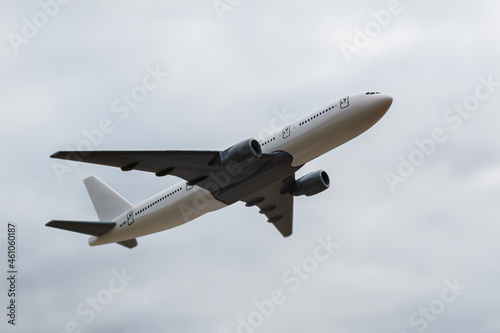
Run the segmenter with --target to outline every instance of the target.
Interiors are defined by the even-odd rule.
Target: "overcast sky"
[[[1,281],[1,332],[291,332],[500,332],[500,287],[500,184],[499,127],[500,84],[499,3],[492,1],[258,1],[76,1],[1,1],[0,98],[0,144],[2,152],[0,202],[0,267],[7,276],[6,232],[9,220],[17,225],[18,249],[17,326],[7,325],[7,282]],[[81,180],[96,175],[135,204],[179,181],[176,177],[157,178],[153,175],[93,165],[58,164],[48,156],[59,150],[86,148],[89,133],[95,134],[91,149],[224,149],[245,138],[256,137],[283,119],[299,118],[347,94],[375,90],[394,96],[392,108],[370,131],[304,166],[297,176],[319,169],[329,172],[332,188],[314,197],[295,199],[294,235],[285,239],[255,210],[238,203],[171,230],[137,239],[140,245],[132,250],[113,244],[89,248],[86,236],[45,227],[50,219],[98,220]],[[150,72],[157,72],[157,85],[135,103],[126,105],[121,96],[131,94]],[[332,242],[331,254],[321,244]],[[320,246],[323,261],[315,258]]]

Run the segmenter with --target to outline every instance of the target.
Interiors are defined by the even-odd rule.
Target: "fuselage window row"
[[[267,142],[262,143],[262,147],[263,146],[275,140],[276,139],[274,136],[273,138],[266,141]]]
[[[136,216],[147,210],[149,208],[150,208],[156,204],[164,200],[168,197],[169,197],[178,192],[182,190],[182,188],[179,188],[175,190],[157,200],[151,204],[150,204],[137,212],[136,211],[134,215]]]
[[[333,108],[334,107],[330,107],[325,110],[305,120],[299,123],[299,126],[301,126],[320,116],[321,115],[325,114],[327,112]]]

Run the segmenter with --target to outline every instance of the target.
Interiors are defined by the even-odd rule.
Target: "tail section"
[[[119,244],[128,248],[134,248],[138,244],[136,239],[134,238],[129,240],[117,242],[117,244]]]
[[[105,233],[113,228],[117,224],[114,222],[98,222],[76,221],[56,220],[52,220],[46,224],[46,226],[85,234],[95,236],[99,236]],[[128,248],[132,248],[138,245],[136,238],[118,242],[117,243]]]
[[[111,221],[119,215],[132,208],[133,206],[131,203],[95,176],[92,176],[85,179],[84,183],[97,214],[100,221]]]
[[[56,220],[52,220],[46,224],[46,226],[76,232],[94,236],[98,236],[108,231],[113,228],[117,224],[114,222],[98,222],[76,221]]]
[[[85,234],[97,237],[104,234],[112,229],[116,226],[116,218],[121,214],[133,208],[132,204],[111,188],[96,177],[92,176],[85,179],[84,183],[97,214],[100,222],[75,221],[57,220],[53,220],[47,223],[46,226]],[[136,238],[118,242],[121,245],[130,248],[137,246]]]

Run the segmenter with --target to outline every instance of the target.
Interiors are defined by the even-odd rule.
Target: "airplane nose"
[[[392,104],[393,100],[392,96],[388,95],[380,95],[379,97],[381,105],[387,109],[389,109]]]
[[[378,97],[373,109],[374,112],[380,115],[380,117],[384,115],[388,110],[392,104],[393,100],[392,96],[383,94],[380,95],[376,97]]]

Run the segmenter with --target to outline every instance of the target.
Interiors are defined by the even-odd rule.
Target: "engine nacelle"
[[[262,156],[262,150],[259,142],[254,139],[247,139],[231,147],[222,153],[222,159],[221,161],[222,165],[227,165],[230,163],[235,163],[239,166],[245,166],[249,164],[254,162]]]
[[[303,195],[310,196],[315,195],[329,188],[330,184],[330,180],[328,174],[323,170],[317,170],[306,175],[296,180],[290,191],[291,195],[298,196]]]

